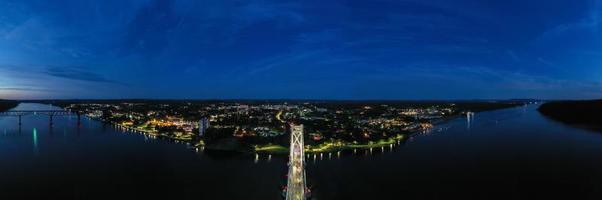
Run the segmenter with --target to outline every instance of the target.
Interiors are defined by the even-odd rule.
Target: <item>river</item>
[[[570,199],[602,199],[602,134],[570,127],[547,119],[536,111],[537,105],[523,107],[477,113],[469,123],[465,118],[458,118],[437,126],[430,131],[416,134],[397,145],[364,151],[354,151],[309,156],[307,160],[307,178],[313,189],[313,199],[542,199],[550,197],[564,197]],[[207,154],[186,144],[156,139],[83,118],[79,127],[74,117],[54,117],[54,127],[49,126],[47,115],[24,116],[20,129],[16,118],[0,118],[0,199],[58,198],[69,199],[159,198],[168,199],[282,199],[280,189],[285,183],[287,157],[277,156],[247,156]],[[49,109],[49,105],[21,104],[13,110]]]

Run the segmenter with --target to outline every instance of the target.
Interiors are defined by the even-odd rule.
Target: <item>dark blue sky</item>
[[[502,1],[474,0],[407,0],[305,1],[143,0],[75,0],[53,1],[29,0],[1,0],[0,5],[0,98],[20,99],[41,98],[280,98],[339,99],[461,99],[484,98],[602,98],[602,28],[599,24],[602,16],[602,0],[506,0]]]

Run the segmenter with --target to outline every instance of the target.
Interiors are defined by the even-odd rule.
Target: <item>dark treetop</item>
[[[17,106],[18,104],[18,102],[17,101],[5,100],[0,100],[0,112],[8,110]]]
[[[580,126],[587,128],[595,129],[602,132],[602,100],[591,100],[589,101],[561,101],[549,102],[542,105],[538,110],[543,114],[551,118],[568,124]]]

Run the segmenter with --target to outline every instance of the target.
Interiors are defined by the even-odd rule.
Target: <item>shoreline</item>
[[[412,130],[407,133],[400,133],[386,139],[378,141],[372,141],[367,144],[340,143],[339,144],[327,143],[322,143],[321,145],[311,146],[308,150],[307,146],[305,149],[306,153],[314,154],[317,153],[331,153],[349,150],[355,150],[359,149],[363,150],[367,149],[384,147],[396,144],[410,138],[415,135],[426,129],[419,129],[417,130]],[[260,155],[271,154],[269,155],[288,154],[288,148],[280,145],[264,145],[259,147],[263,150],[256,150],[255,153]],[[455,116],[451,116],[445,119],[439,120],[436,122],[432,123],[433,127],[450,121],[456,119],[460,117],[460,115]]]
[[[305,148],[306,152],[311,154],[318,153],[333,153],[348,150],[355,150],[359,149],[363,150],[367,149],[384,147],[392,145],[402,141],[408,139],[424,130],[429,130],[427,129],[419,129],[417,130],[412,130],[405,134],[400,133],[392,137],[380,141],[374,142],[370,142],[373,144],[354,144],[350,143],[339,145],[335,145],[327,144],[326,147],[323,147],[317,150],[312,148],[316,147]],[[288,152],[288,148],[280,145],[266,145],[259,147],[265,149],[265,150],[254,151],[257,154],[263,155],[268,154],[272,155],[287,154]],[[432,129],[439,125],[444,124],[456,119],[463,117],[462,113],[457,115],[453,115],[438,119],[431,123]],[[518,107],[524,105],[516,105],[514,106],[494,109],[478,111],[474,113],[478,113],[489,112],[499,110],[510,109]]]
[[[200,147],[204,145],[202,141],[198,143],[194,144],[193,143],[190,139],[181,138],[168,136],[160,133],[156,131],[152,131],[140,129],[128,126],[126,126],[113,122],[104,121],[99,119],[93,118],[86,116],[87,117],[92,120],[99,122],[108,124],[116,127],[119,128],[125,129],[127,131],[132,131],[135,133],[147,135],[157,138],[164,139],[168,139],[173,140],[177,142],[184,142],[189,144],[195,147]]]
[[[310,154],[319,153],[331,153],[349,150],[366,149],[384,147],[396,144],[413,136],[427,129],[422,128],[418,128],[413,130],[410,130],[406,133],[399,133],[388,138],[377,141],[371,141],[366,144],[362,144],[338,141],[336,142],[328,142],[317,145],[306,146],[305,151]],[[174,140],[176,142],[184,142],[196,148],[202,148],[206,147],[204,140],[200,140],[197,142],[193,142],[191,137],[174,137],[159,133],[160,132],[141,129],[130,126],[122,125],[111,121],[107,121],[97,118],[93,118],[86,115],[89,119],[109,124],[113,126],[137,133],[139,133],[162,139]],[[267,154],[274,155],[283,155],[289,152],[288,147],[275,144],[268,144],[266,145],[252,145],[253,151],[247,152],[251,154],[258,154],[263,155]],[[462,117],[464,113],[460,114],[452,115],[437,119],[429,123],[433,126],[428,129],[433,129],[434,127]],[[474,113],[479,113],[498,110],[508,109],[522,106],[518,104],[514,106],[477,111]],[[187,134],[186,136],[191,136]]]
[[[551,120],[573,127],[598,132],[602,132],[602,119],[598,116],[602,111],[602,100],[584,100],[580,101],[557,101],[547,102],[543,104],[537,109],[540,114]]]

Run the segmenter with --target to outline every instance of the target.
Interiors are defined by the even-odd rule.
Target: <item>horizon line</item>
[[[595,99],[567,99],[523,98],[468,98],[464,99],[460,98],[436,99],[366,99],[340,99],[336,98],[330,99],[298,98],[57,98],[55,99],[0,99],[3,100],[24,102],[47,101],[501,101],[524,100],[535,100],[539,101],[554,100],[597,100]]]

